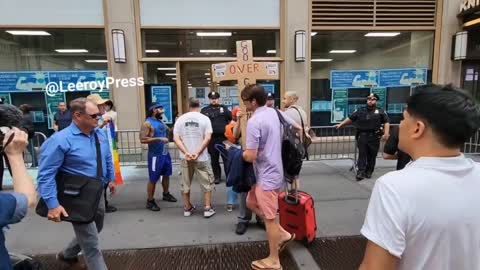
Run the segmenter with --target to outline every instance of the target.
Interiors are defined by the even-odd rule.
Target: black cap
[[[269,92],[267,94],[267,100],[274,100],[274,97],[273,93]]]
[[[380,99],[380,98],[377,94],[373,93],[372,93],[368,96],[366,97],[369,98],[376,98],[377,101],[381,100]]]
[[[216,99],[220,98],[220,96],[219,92],[217,92],[213,91],[209,93],[208,96],[209,99]]]

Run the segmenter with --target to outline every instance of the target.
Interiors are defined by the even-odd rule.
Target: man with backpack
[[[299,106],[297,104],[299,97],[295,91],[289,91],[285,93],[283,101],[285,108],[285,114],[288,116],[303,128],[304,133],[300,134],[304,143],[305,152],[309,145],[308,141],[311,142],[311,138],[307,132],[308,129],[307,116],[306,112]],[[299,178],[296,174],[293,184],[293,189],[299,189]]]
[[[279,258],[279,251],[282,251],[289,242],[294,239],[294,234],[289,233],[277,223],[278,200],[278,196],[281,190],[285,189],[284,173],[284,169],[282,165],[282,144],[284,140],[283,134],[284,128],[279,117],[281,117],[292,126],[300,127],[293,122],[289,117],[271,108],[266,107],[267,94],[262,86],[258,85],[248,85],[241,93],[241,97],[246,107],[247,111],[253,112],[252,116],[248,121],[246,139],[246,149],[243,153],[243,160],[254,163],[254,167],[257,181],[250,191],[247,198],[247,206],[264,220],[268,237],[270,255],[264,259],[252,262],[252,269],[282,269]]]

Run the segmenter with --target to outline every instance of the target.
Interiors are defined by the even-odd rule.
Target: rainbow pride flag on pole
[[[115,127],[113,123],[113,121],[110,121],[108,125],[106,126],[107,130],[107,134],[109,143],[112,153],[113,164],[115,169],[115,178],[116,176],[115,184],[118,185],[122,185],[124,184],[123,179],[121,173],[119,158],[118,150],[115,133]]]

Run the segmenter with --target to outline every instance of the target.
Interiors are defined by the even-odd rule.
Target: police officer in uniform
[[[381,98],[376,94],[372,93],[367,98],[367,106],[360,108],[338,125],[336,125],[337,129],[344,127],[342,126],[353,124],[356,128],[357,132],[356,134],[357,146],[359,150],[359,154],[357,164],[358,169],[356,177],[357,181],[361,181],[365,178],[371,178],[375,166],[376,158],[380,145],[380,137],[384,140],[388,139],[390,130],[389,119],[387,115],[383,110],[376,107],[376,103]]]
[[[225,139],[226,141],[225,132],[225,127],[229,124],[232,119],[231,113],[226,106],[220,104],[219,99],[221,95],[217,92],[214,91],[209,93],[208,97],[210,100],[210,104],[202,109],[200,112],[210,118],[213,130],[212,137],[208,146],[208,151],[210,155],[212,168],[214,174],[215,180],[215,184],[219,184],[221,177],[221,168],[219,162],[219,152],[215,149],[214,144],[222,144]]]

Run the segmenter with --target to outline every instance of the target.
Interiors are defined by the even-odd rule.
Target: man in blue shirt
[[[68,216],[67,212],[59,203],[57,197],[56,176],[59,172],[96,178],[97,172],[97,165],[95,139],[94,133],[98,136],[101,149],[102,171],[102,181],[109,186],[112,193],[116,191],[113,182],[115,178],[114,169],[109,145],[106,132],[97,128],[99,116],[98,107],[94,103],[83,98],[79,98],[72,101],[70,105],[73,121],[70,126],[55,134],[42,145],[41,150],[38,178],[38,191],[49,207],[48,219],[55,222],[61,222],[61,216]],[[82,250],[89,270],[107,270],[98,242],[98,233],[103,229],[104,211],[104,202],[101,200],[94,222],[87,224],[72,224],[76,236],[66,249],[58,254],[57,259],[73,266],[78,262],[78,253]]]
[[[12,173],[14,192],[12,193],[0,193],[0,269],[5,270],[11,270],[12,266],[8,252],[5,246],[5,239],[4,230],[7,225],[17,223],[26,215],[28,207],[32,207],[36,202],[36,192],[31,178],[28,174],[23,159],[23,153],[28,143],[28,134],[15,128],[5,133],[5,138],[3,141],[4,151],[9,162]],[[14,136],[12,141],[7,146],[6,143],[11,136]],[[0,150],[3,157],[3,151]]]
[[[177,200],[174,196],[169,193],[169,178],[172,174],[172,164],[170,155],[168,149],[168,144],[169,142],[167,133],[168,127],[162,121],[164,110],[163,106],[159,104],[153,104],[149,109],[150,114],[146,121],[143,123],[140,135],[141,143],[148,144],[148,159],[149,181],[147,188],[147,201],[146,208],[155,211],[159,211],[160,209],[156,203],[154,197],[156,185],[157,181],[162,178],[161,182],[163,187],[163,201],[176,202]]]

